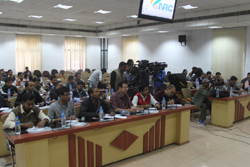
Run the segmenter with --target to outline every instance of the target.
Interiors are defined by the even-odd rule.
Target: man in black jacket
[[[38,104],[40,106],[44,106],[45,103],[44,100],[37,91],[34,90],[34,82],[30,81],[26,82],[25,83],[25,89],[19,93],[18,94],[17,98],[15,102],[15,107],[19,106],[21,104],[22,100],[22,96],[27,93],[30,93],[34,95],[35,97],[35,104]]]
[[[110,113],[108,114],[113,115],[115,114],[114,109],[109,106],[105,101],[100,99],[100,93],[98,88],[92,87],[88,89],[88,93],[90,97],[84,100],[81,104],[80,110],[79,113],[79,119],[82,119],[80,118],[85,117],[85,120],[91,119],[93,117],[99,117],[99,112],[100,106],[102,106],[104,113]]]
[[[5,84],[2,88],[3,94],[4,92],[3,96],[6,98],[8,98],[7,92],[8,94],[8,89],[10,89],[11,96],[17,96],[18,91],[16,87],[12,85],[13,81],[12,82],[12,78],[8,77],[5,79]]]

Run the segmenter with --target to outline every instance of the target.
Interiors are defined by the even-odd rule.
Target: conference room
[[[167,66],[164,71],[169,71],[173,74],[180,74],[186,68],[189,74],[194,66],[202,69],[204,73],[211,71],[214,77],[218,71],[226,81],[232,76],[238,77],[237,85],[245,78],[250,71],[250,4],[248,0],[228,1],[211,0],[210,2],[198,0],[159,1],[155,0],[119,0],[109,1],[105,0],[79,1],[75,0],[65,1],[52,0],[48,1],[26,0],[9,0],[0,2],[0,69],[7,71],[11,69],[16,77],[19,72],[24,72],[27,66],[32,74],[36,69],[42,73],[47,70],[50,74],[54,68],[59,74],[61,70],[68,71],[73,74],[79,70],[92,69],[100,70],[105,68],[110,76],[112,71],[117,69],[120,62],[132,59],[135,64],[137,60],[147,60],[151,62],[165,62]],[[248,138],[250,108],[249,94],[243,94],[238,96],[221,98],[212,97],[212,113],[206,126],[197,123],[200,112],[194,112],[196,105],[186,105],[173,110],[168,110],[141,116],[131,115],[126,119],[118,119],[106,123],[94,122],[90,126],[76,127],[66,130],[46,132],[39,134],[26,134],[9,138],[15,145],[16,152],[14,158],[17,166],[38,166],[36,161],[40,158],[44,162],[43,166],[163,166],[219,166],[247,166],[250,162],[248,157],[250,150]],[[10,151],[6,150],[6,136],[2,130],[4,123],[0,122],[1,129],[0,148],[0,166],[11,161]],[[156,11],[161,14],[160,9],[172,14],[165,16],[149,13]],[[42,155],[35,154],[39,149],[43,151]],[[68,78],[64,77],[61,82],[67,82]],[[87,81],[85,76],[84,81],[87,87]],[[32,150],[35,146],[38,150]],[[171,7],[170,3],[174,3]]]

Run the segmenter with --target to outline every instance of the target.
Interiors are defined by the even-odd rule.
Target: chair
[[[64,75],[64,70],[60,70],[60,75],[64,76],[62,75]]]
[[[191,95],[192,93],[191,89],[187,88],[183,88],[181,89],[182,93],[182,97],[183,96],[182,100],[188,104],[191,104],[192,99]],[[194,120],[194,112],[199,110],[195,109],[192,109],[191,112],[192,120]]]
[[[10,108],[13,108],[17,97],[13,97],[8,99],[8,104]]]
[[[14,167],[15,162],[14,161],[13,153],[15,150],[15,146],[14,145],[10,143],[8,139],[6,139],[6,148],[9,152],[10,150],[11,158],[11,163],[7,163],[3,165],[6,166],[12,165]],[[9,114],[8,112],[8,114],[4,114],[1,118],[2,123],[4,124],[4,123],[7,118]]]
[[[56,69],[52,69],[51,74],[52,75],[58,74],[58,71]]]
[[[75,105],[76,117],[77,119],[79,115],[80,107],[81,105],[77,105],[76,107]]]
[[[43,109],[42,110],[45,115],[49,114],[48,113],[49,108],[45,108]]]
[[[50,78],[50,73],[47,71],[43,71],[43,76],[46,77]]]
[[[40,71],[41,70],[34,70],[33,76],[34,75],[36,75],[39,79],[42,75]]]

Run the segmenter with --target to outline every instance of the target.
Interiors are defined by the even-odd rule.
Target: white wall
[[[140,59],[146,59],[152,62],[156,61],[161,62],[166,62],[169,66],[164,70],[174,73],[181,73],[184,68],[190,71],[193,66],[201,67],[205,73],[206,71],[211,70],[212,56],[212,30],[205,30],[203,31],[196,31],[181,33],[172,33],[156,34],[139,36],[138,57]],[[187,42],[186,46],[182,46],[178,41],[178,35],[187,35]]]
[[[43,59],[42,63],[42,69],[43,71],[47,70],[47,71],[51,72],[52,69],[57,69],[59,73],[61,69],[62,70],[65,70],[65,64],[64,53],[65,37],[59,36],[42,36],[42,55]]]
[[[108,67],[107,71],[110,72],[115,69],[117,69],[119,64],[121,61],[121,37],[117,38],[110,38],[108,42]]]
[[[16,44],[15,40],[16,38],[15,34],[0,33],[0,69],[2,69],[2,68],[6,71],[10,69],[14,69],[14,75],[16,72]],[[25,70],[24,68],[23,70]]]
[[[250,27],[247,27],[246,32],[246,55],[245,64],[245,68],[243,76],[244,79],[246,77],[248,72],[250,72]]]
[[[91,69],[89,70],[96,69],[100,69],[101,64],[100,63],[100,58],[101,60],[100,53],[101,55],[100,46],[100,39],[98,38],[87,38],[87,68]]]

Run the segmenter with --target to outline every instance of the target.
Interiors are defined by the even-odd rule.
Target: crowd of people
[[[87,121],[99,116],[99,111],[101,107],[105,114],[114,115],[123,111],[127,111],[132,114],[138,111],[142,111],[153,106],[161,110],[163,98],[167,105],[178,104],[182,103],[181,99],[176,94],[176,85],[171,83],[167,88],[165,83],[170,81],[172,73],[168,70],[167,75],[164,69],[156,74],[152,79],[150,87],[149,78],[145,78],[148,82],[133,85],[138,77],[132,73],[130,68],[134,66],[134,61],[130,59],[126,62],[120,62],[118,68],[111,72],[110,87],[110,92],[115,92],[110,95],[110,100],[101,99],[99,90],[108,87],[102,80],[103,73],[106,73],[106,69],[97,70],[93,70],[86,83],[81,79],[81,73],[77,72],[67,78],[68,82],[64,85],[56,76],[51,76],[50,81],[44,89],[40,78],[34,77],[27,66],[24,72],[17,73],[17,78],[13,75],[13,71],[9,69],[6,74],[3,69],[0,72],[0,89],[1,93],[0,100],[0,107],[9,107],[4,99],[11,97],[16,97],[15,107],[9,115],[4,124],[5,128],[13,129],[16,116],[20,118],[21,127],[26,128],[30,128],[34,126],[42,127],[48,123],[51,127],[60,127],[62,110],[68,119],[76,119],[76,113],[73,99],[81,100],[81,104],[78,118]],[[197,106],[197,109],[201,110],[201,114],[198,122],[205,125],[205,122],[207,109],[211,109],[211,103],[207,97],[215,94],[215,90],[226,91],[233,88],[233,93],[240,93],[248,90],[250,79],[250,73],[241,81],[243,85],[241,89],[237,84],[237,77],[233,76],[227,81],[222,78],[220,72],[217,72],[214,77],[211,72],[204,73],[201,68],[193,67],[190,73],[185,68],[181,74],[185,77],[187,81],[191,81],[195,83],[196,88],[198,89],[193,98],[191,103]],[[49,104],[48,114],[46,115],[38,108]],[[133,90],[138,90],[132,96],[128,95],[128,91],[132,86]],[[153,94],[148,90],[153,86]],[[91,72],[87,68],[85,72]],[[88,90],[86,91],[86,85],[88,85]],[[46,96],[45,100],[42,96]],[[149,75],[144,75],[148,77]]]

